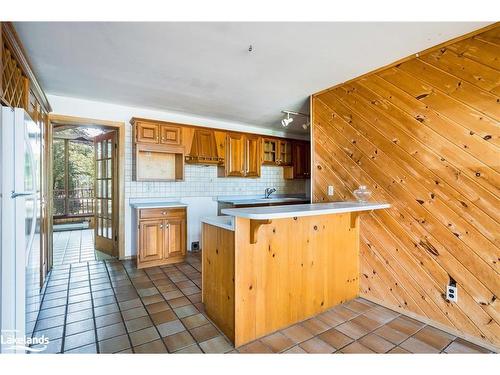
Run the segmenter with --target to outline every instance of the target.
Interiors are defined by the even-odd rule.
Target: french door
[[[95,249],[112,256],[117,256],[118,253],[117,248],[117,208],[116,204],[118,201],[116,194],[117,190],[117,139],[116,131],[110,131],[94,138],[95,154],[95,240]]]

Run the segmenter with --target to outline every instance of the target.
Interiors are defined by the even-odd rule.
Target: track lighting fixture
[[[294,121],[294,118],[289,115],[295,116],[299,116],[306,117],[306,122],[302,125],[303,129],[307,129],[310,125],[309,120],[309,115],[302,113],[290,111],[282,111],[282,113],[286,114],[286,118],[282,119],[281,123],[283,127],[288,127],[288,125]]]
[[[281,120],[281,123],[283,127],[287,127],[291,122],[293,122],[294,119],[290,117],[290,113],[287,113],[287,117],[286,118]]]

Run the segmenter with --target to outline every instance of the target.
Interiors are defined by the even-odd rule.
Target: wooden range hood
[[[195,129],[194,132],[190,149],[185,158],[185,162],[189,164],[207,164],[218,165],[224,163],[224,158],[219,155],[217,145],[215,133],[212,129]]]

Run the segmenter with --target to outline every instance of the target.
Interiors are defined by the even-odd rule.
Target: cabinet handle
[[[166,211],[162,211],[162,215],[166,215]]]
[[[166,228],[169,228],[169,224],[166,224]]]
[[[160,229],[163,229],[163,224],[161,224],[160,227]]]

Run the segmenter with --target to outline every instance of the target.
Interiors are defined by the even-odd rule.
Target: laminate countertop
[[[138,202],[130,203],[131,207],[136,209],[153,208],[168,208],[183,207],[187,207],[187,204],[182,203],[177,201],[172,202],[172,201],[159,201],[155,202]]]
[[[303,204],[280,206],[252,207],[246,208],[230,208],[221,210],[223,214],[243,218],[260,220],[310,216],[366,211],[390,208],[390,204],[382,202],[368,202],[364,203],[352,201],[354,202],[339,202],[325,203]]]
[[[261,196],[226,196],[218,197],[217,201],[221,203],[226,203],[234,205],[256,205],[271,204],[290,203],[294,202],[301,203],[305,203],[310,201],[310,199],[304,196],[282,195],[273,195],[268,198],[265,198]]]
[[[225,229],[232,231],[234,231],[234,217],[225,215],[221,216],[207,216],[202,218],[200,222],[204,223]]]

